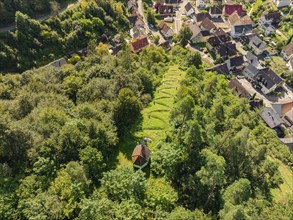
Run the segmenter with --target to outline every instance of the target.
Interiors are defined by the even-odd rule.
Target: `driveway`
[[[174,30],[177,35],[179,34],[181,27],[182,23],[181,18],[183,14],[185,11],[185,5],[190,1],[188,0],[183,0],[181,4],[180,2],[179,9],[176,13],[176,16],[174,20],[175,24],[174,23],[175,29],[176,30]]]
[[[165,40],[161,34],[160,34],[159,30],[152,28],[150,28],[146,18],[146,16],[144,16],[144,13],[143,4],[142,0],[138,0],[138,11],[139,13],[142,17],[145,24],[146,33],[149,34],[147,33],[152,33],[153,36],[158,36],[160,37],[159,42],[160,43],[166,42],[165,41]]]

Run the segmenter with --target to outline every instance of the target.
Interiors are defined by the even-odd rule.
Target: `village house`
[[[235,79],[230,80],[228,87],[233,90],[236,95],[241,98],[246,98],[249,102],[251,111],[252,110],[256,108],[259,108],[263,106],[263,100],[261,99],[253,99],[254,94],[250,94],[249,92],[241,83],[237,78],[233,78]]]
[[[237,54],[236,45],[235,43],[229,42],[224,42],[215,47],[210,51],[214,58],[216,59],[220,59],[220,58],[225,60],[229,58],[231,56],[233,56]]]
[[[248,51],[245,57],[247,63],[252,65],[257,68],[261,68],[261,66],[257,57],[258,56],[255,56],[252,52]]]
[[[187,16],[190,16],[195,13],[195,11],[190,2],[188,2],[185,6],[185,11]]]
[[[226,63],[223,63],[216,65],[210,68],[206,69],[206,71],[211,71],[219,73],[217,74],[229,75],[229,71],[228,67]]]
[[[175,8],[171,5],[164,5],[160,4],[156,10],[156,14],[157,13],[161,15],[168,16],[173,15],[175,14],[174,9]]]
[[[251,49],[252,49],[254,53],[258,56],[262,54],[267,48],[267,44],[262,41],[259,37],[255,35],[256,36],[254,36],[250,38],[249,39],[249,43],[246,45]]]
[[[282,87],[283,83],[284,83],[283,81],[275,72],[268,68],[266,68],[261,70],[260,69],[254,80],[254,81],[258,83],[261,87],[261,91],[265,94],[268,94],[273,92],[278,88]]]
[[[134,26],[131,30],[130,28],[130,34],[131,38],[134,38],[135,39],[139,37],[140,36],[147,36],[146,31],[145,29],[138,26]]]
[[[201,30],[201,28],[194,22],[192,23],[189,24],[190,31],[191,29],[192,35],[190,40],[193,44],[194,43],[206,42],[207,39],[210,35],[209,31],[205,31]]]
[[[198,23],[202,22],[203,20],[207,18],[211,20],[212,19],[210,14],[207,12],[203,12],[195,14],[194,18],[196,18],[194,20]]]
[[[206,46],[210,51],[215,47],[223,43],[230,41],[231,39],[230,35],[222,30],[223,29],[217,28],[208,39],[206,45]]]
[[[260,115],[261,117],[267,125],[267,126],[276,131],[279,136],[283,135],[283,131],[285,130],[284,122],[283,121],[280,117],[272,108],[266,107],[265,108],[261,110]]]
[[[171,46],[169,41],[164,41],[164,42],[159,44],[158,47],[162,47],[163,49],[167,51],[171,49]]]
[[[239,38],[239,37],[247,35],[252,33],[252,28],[253,30],[252,24],[241,23],[237,23],[231,27],[231,29],[230,33],[233,39],[234,38]]]
[[[138,7],[137,2],[136,0],[130,0],[127,2],[127,6],[129,13],[133,15],[137,15],[138,11]]]
[[[292,1],[290,0],[273,0],[277,7],[279,8],[292,5]]]
[[[130,44],[131,48],[134,53],[138,53],[141,52],[142,49],[149,46],[149,42],[147,37],[145,36],[139,36],[138,38],[130,42]]]
[[[249,81],[254,81],[254,80],[257,75],[259,71],[254,65],[250,64],[247,66],[246,66],[242,73]]]
[[[293,133],[293,100],[291,99],[285,99],[277,102],[273,102],[272,105],[272,107],[277,114],[282,118],[287,128],[291,130]]]
[[[264,24],[277,25],[279,24],[281,20],[281,16],[280,12],[276,11],[278,12],[270,12],[262,14],[259,20],[259,24],[262,25]]]
[[[210,14],[212,18],[221,18],[223,11],[223,6],[219,5],[214,5],[210,7],[209,14]]]
[[[141,169],[145,167],[148,163],[150,159],[150,151],[148,147],[144,145],[140,144],[141,145],[137,145],[134,149],[131,158],[132,156],[132,160],[134,167]]]
[[[259,24],[264,30],[266,35],[270,35],[270,34],[274,33],[278,26],[281,20],[281,16],[280,12],[270,12],[262,15],[259,20]]]
[[[206,18],[199,24],[201,25],[199,25],[202,31],[208,31],[210,32],[216,29],[216,27],[212,21],[208,18]]]
[[[235,12],[237,12],[237,13],[240,17],[244,15],[245,14],[245,10],[244,12],[242,5],[230,5],[226,4],[228,5],[224,5],[223,10],[223,15],[228,17],[229,16]]]
[[[230,15],[228,17],[228,21],[231,26],[235,24],[237,24],[235,23],[241,20],[241,18],[238,14],[237,11],[235,11]]]
[[[291,44],[286,45],[283,49],[282,48],[281,55],[285,61],[288,61],[292,56],[293,58],[293,44],[289,43]]]
[[[168,39],[173,37],[174,33],[173,29],[168,25],[164,22],[161,22],[159,25],[159,29],[161,34],[162,34],[164,38]]]
[[[140,16],[135,22],[135,24],[134,24],[136,27],[145,28],[145,24],[142,18]]]
[[[226,64],[227,62],[228,69],[231,70],[238,70],[243,68],[244,60],[243,56],[235,56],[233,57],[232,57],[225,61]]]
[[[132,16],[128,16],[127,18],[129,22],[131,25],[135,25],[136,20],[138,19],[138,15],[130,15]]]

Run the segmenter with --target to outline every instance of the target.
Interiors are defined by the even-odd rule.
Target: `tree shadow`
[[[118,163],[119,163],[118,158],[119,153],[123,154],[127,160],[131,160],[131,156],[134,149],[136,145],[140,144],[143,138],[142,136],[138,136],[137,133],[142,130],[142,126],[143,118],[141,114],[137,119],[133,121],[132,125],[124,128],[121,132],[119,136],[119,143],[118,143],[116,148],[110,158],[108,163],[109,169],[115,169]]]

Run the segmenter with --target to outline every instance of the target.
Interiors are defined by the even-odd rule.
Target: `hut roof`
[[[137,145],[134,149],[132,155],[132,161],[135,166],[141,167],[145,166],[148,162],[150,158],[150,151],[148,147],[144,145]]]

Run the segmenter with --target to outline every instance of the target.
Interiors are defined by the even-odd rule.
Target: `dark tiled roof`
[[[162,47],[167,50],[171,48],[170,42],[168,41],[166,41],[162,43],[157,46]]]
[[[220,64],[219,64],[211,68],[207,69],[207,71],[214,71],[218,73],[218,74],[222,74],[227,75],[229,74],[229,70],[226,63],[222,63]]]
[[[251,24],[245,25],[247,24],[243,25],[239,25],[235,26],[235,32],[238,33],[244,33],[252,30],[253,29]]]
[[[283,121],[282,120],[272,108],[267,107],[263,109],[260,113],[261,118],[262,118],[269,127],[273,129],[274,128],[279,127],[282,123],[283,125]]]
[[[263,100],[262,99],[260,100],[250,100],[249,102],[251,111],[252,110],[256,108],[259,108],[263,106]]]
[[[169,5],[160,5],[159,8],[159,13],[162,14],[171,14],[174,12],[173,8],[174,10],[173,6]]]
[[[279,23],[281,20],[281,16],[280,12],[271,12],[269,13],[264,15],[264,16],[266,20],[271,20],[272,18],[272,23]]]
[[[191,10],[192,8],[192,6],[190,2],[189,2],[185,5],[185,9],[187,12]]]
[[[237,54],[236,45],[235,43],[229,42],[224,42],[226,43],[222,43],[213,49],[213,51],[221,57],[223,57],[232,56]]]
[[[258,82],[264,85],[267,89],[271,89],[273,86],[278,85],[283,81],[275,72],[270,69],[266,68],[267,69],[260,70],[258,74],[257,74],[255,78],[257,82]]]
[[[177,4],[181,1],[179,0],[165,0],[165,3],[168,4]]]
[[[220,44],[225,42],[230,41],[231,38],[230,38],[229,34],[225,33],[222,29],[218,29],[218,30],[214,32],[212,36],[206,41],[213,47],[220,45]]]
[[[129,23],[133,25],[134,25],[138,17],[137,15],[131,15],[133,16],[128,16]]]
[[[243,65],[244,61],[243,56],[237,56],[230,58],[230,66],[233,67],[238,67]]]
[[[203,13],[199,13],[195,15],[196,19],[197,22],[201,22],[206,18],[207,18],[211,19],[211,15],[207,12],[201,12]]]
[[[222,14],[223,8],[223,6],[212,6],[210,9],[210,14],[212,15],[216,14],[214,15]]]

